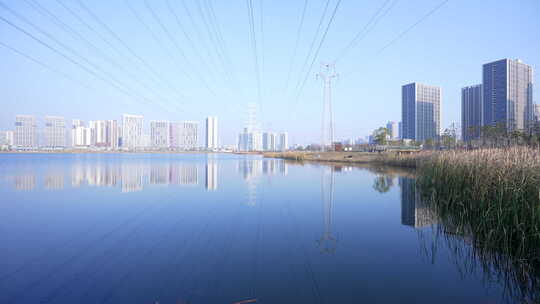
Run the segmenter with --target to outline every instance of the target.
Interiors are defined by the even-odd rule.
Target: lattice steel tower
[[[331,89],[332,85],[332,79],[337,77],[334,64],[323,63],[321,65],[321,69],[317,76],[321,78],[324,84],[323,89],[323,101],[322,124],[321,143],[321,147],[322,151],[334,151],[334,127],[332,105],[332,93]]]

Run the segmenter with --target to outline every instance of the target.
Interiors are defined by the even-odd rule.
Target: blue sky
[[[260,106],[259,120],[264,129],[290,132],[291,142],[304,144],[319,141],[322,104],[322,82],[315,77],[321,62],[333,62],[383,4],[390,9],[353,49],[335,63],[339,76],[332,88],[336,138],[363,137],[389,120],[400,121],[401,85],[415,81],[441,86],[443,91],[442,127],[460,121],[460,87],[481,83],[481,64],[503,58],[519,58],[537,70],[540,66],[540,2],[533,0],[508,1],[492,0],[475,1],[451,0],[400,38],[400,34],[439,4],[441,0],[390,0],[362,1],[342,0],[311,72],[301,71],[305,61],[310,64],[314,58],[307,56],[327,0],[309,0],[292,70],[291,63],[304,0],[253,0],[254,26],[260,70],[261,97],[259,101],[246,1],[202,0],[184,0],[195,22],[194,27],[181,1],[169,0],[187,36],[178,25],[165,0],[127,0],[155,36],[138,20],[124,0],[80,1],[104,23],[135,53],[135,57],[80,6],[78,1],[59,0],[82,19],[76,18],[54,0],[1,0],[0,15],[84,65],[90,62],[106,83],[0,20],[0,41],[68,75],[68,79],[0,46],[1,94],[0,129],[11,129],[15,114],[58,115],[71,119],[119,119],[122,113],[143,114],[146,122],[155,119],[200,121],[202,130],[204,116],[213,115],[219,116],[221,143],[233,144],[246,119],[246,103],[253,102]],[[30,4],[37,2],[69,27],[59,25],[49,16],[44,16]],[[331,0],[315,48],[338,0]],[[5,6],[21,15],[50,36],[44,35],[11,13]],[[212,27],[208,16],[208,1],[213,5],[217,27]],[[128,95],[111,86],[115,80],[118,86],[128,87]],[[296,88],[308,77],[299,99]],[[537,88],[534,100],[539,101]],[[382,47],[395,41],[381,52]],[[170,36],[161,28],[160,21]]]

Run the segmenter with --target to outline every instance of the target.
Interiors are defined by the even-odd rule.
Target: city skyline
[[[540,43],[535,38],[540,24],[535,15],[540,5],[534,1],[523,1],[519,7],[498,1],[478,3],[450,0],[425,19],[426,14],[439,6],[438,2],[416,0],[395,4],[383,18],[366,33],[361,44],[353,43],[353,47],[343,50],[365,24],[357,20],[369,20],[383,3],[342,3],[328,32],[328,37],[315,60],[315,71],[301,71],[325,3],[309,3],[305,23],[301,31],[296,58],[292,58],[302,3],[288,3],[285,11],[280,4],[267,3],[263,6],[265,18],[260,17],[256,6],[256,22],[263,21],[264,31],[256,29],[259,46],[259,59],[265,58],[262,75],[262,99],[258,99],[244,3],[214,3],[223,41],[237,78],[229,88],[223,78],[223,70],[209,68],[210,60],[219,66],[208,36],[200,26],[202,36],[197,36],[187,17],[185,28],[200,52],[195,52],[179,29],[164,2],[151,3],[151,7],[167,28],[177,35],[188,62],[177,56],[171,59],[167,54],[178,51],[143,2],[132,1],[133,9],[158,37],[162,44],[157,43],[124,3],[113,1],[109,3],[83,1],[89,10],[96,13],[133,51],[159,72],[159,79],[152,79],[151,73],[141,74],[146,68],[76,3],[67,5],[94,29],[94,33],[65,9],[55,4],[41,4],[107,56],[102,56],[82,39],[60,27],[41,10],[22,2],[8,1],[2,9],[4,18],[66,53],[63,48],[12,13],[17,12],[32,22],[35,26],[73,49],[121,82],[147,96],[166,95],[163,99],[152,97],[153,102],[129,98],[93,77],[4,22],[0,28],[4,43],[76,79],[71,81],[2,46],[0,52],[5,59],[0,63],[5,71],[14,71],[0,83],[6,111],[0,114],[0,129],[10,129],[13,115],[27,113],[40,117],[51,115],[78,118],[88,122],[97,116],[98,109],[107,108],[106,113],[142,112],[147,120],[193,120],[202,122],[209,113],[219,116],[223,132],[222,144],[235,144],[237,131],[242,129],[240,114],[245,104],[252,102],[260,103],[262,128],[269,129],[276,124],[289,131],[291,144],[317,142],[320,135],[318,124],[312,117],[319,117],[322,101],[320,82],[315,80],[316,67],[320,61],[337,59],[336,68],[340,78],[333,90],[336,138],[353,138],[366,135],[386,121],[399,121],[400,109],[392,105],[400,100],[400,85],[413,81],[433,84],[443,88],[444,109],[441,120],[442,127],[460,121],[460,89],[466,85],[481,82],[481,73],[475,65],[504,58],[520,58],[534,68],[539,66],[540,56],[535,50],[540,48]],[[192,81],[178,73],[177,64],[185,61],[192,72]],[[176,4],[174,8],[182,21],[187,15],[181,6]],[[288,90],[284,90],[291,61],[293,66]],[[325,27],[336,2],[332,2],[323,22]],[[496,23],[498,16],[508,21],[504,27]],[[105,39],[126,56],[121,56],[101,38]],[[107,113],[98,119],[111,120],[116,118]],[[295,88],[305,86],[297,99]],[[194,3],[188,2],[188,8],[197,13]],[[461,23],[452,22],[455,15],[460,15]],[[138,29],[141,35],[128,35],[134,29]],[[418,21],[422,21],[402,35],[404,31]],[[209,62],[200,63],[199,53]],[[113,18],[113,13],[121,12],[121,18]],[[206,89],[204,83],[209,84],[214,95]],[[93,90],[83,87],[81,82],[90,85]],[[284,34],[282,27],[293,29]],[[280,20],[280,27],[275,26],[274,20]],[[117,64],[110,66],[106,57]],[[208,81],[211,74],[217,82]],[[199,74],[208,79],[200,81]],[[351,107],[362,110],[348,111]],[[357,60],[364,57],[374,60]],[[173,84],[171,90],[166,82]],[[513,35],[517,32],[528,34]]]

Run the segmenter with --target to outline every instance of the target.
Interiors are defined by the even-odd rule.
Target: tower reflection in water
[[[335,253],[336,248],[337,244],[337,239],[332,234],[332,218],[333,214],[334,192],[334,172],[340,170],[340,167],[329,166],[331,167],[324,167],[322,171],[321,184],[321,199],[323,208],[324,230],[322,235],[318,242],[319,247],[322,253],[331,254]]]
[[[257,203],[257,191],[259,180],[262,175],[274,175],[278,173],[285,176],[288,174],[288,164],[284,160],[276,159],[265,159],[259,158],[255,159],[251,158],[245,158],[237,162],[238,164],[237,168],[239,173],[247,184],[247,195],[246,204],[249,206],[255,206]]]

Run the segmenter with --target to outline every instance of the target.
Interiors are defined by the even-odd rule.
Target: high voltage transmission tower
[[[332,105],[332,79],[337,77],[334,64],[323,63],[321,65],[321,69],[317,76],[323,80],[323,102],[321,143],[321,147],[322,151],[334,151],[334,127]]]

